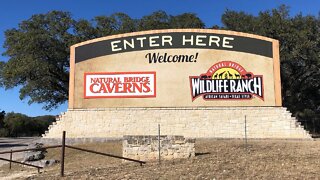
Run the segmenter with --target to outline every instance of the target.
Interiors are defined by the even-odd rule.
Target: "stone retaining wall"
[[[123,141],[123,156],[129,158],[145,161],[150,161],[159,159],[159,149],[158,136],[124,136]],[[180,158],[189,158],[195,156],[195,139],[187,139],[182,136],[160,136],[160,158],[163,159],[168,160]]]
[[[262,139],[269,138],[275,139],[279,138],[284,139],[312,139],[309,134],[285,108],[279,107],[207,107],[205,108],[114,108],[92,109],[70,109],[65,113],[61,115],[55,124],[50,126],[48,131],[42,136],[45,138],[61,138],[62,131],[67,131],[67,138],[117,138],[121,139],[125,134],[136,135],[158,135],[158,124],[161,124],[161,134],[175,135],[178,134],[185,137],[200,138],[245,138],[245,125],[247,130],[247,137],[250,138]],[[247,123],[245,124],[245,117]]]

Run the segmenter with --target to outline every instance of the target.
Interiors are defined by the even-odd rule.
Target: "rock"
[[[45,160],[45,154],[48,152],[44,149],[43,148],[43,144],[41,143],[37,143],[33,144],[30,144],[28,147],[28,149],[37,148],[37,150],[33,150],[25,152],[24,158],[22,162],[29,164],[30,164],[41,167],[46,167],[51,166],[59,162],[60,161],[52,159],[48,160]]]
[[[40,160],[45,158],[45,157],[44,153],[39,151],[35,152],[29,151],[30,152],[26,152],[24,159],[24,162],[31,161],[35,161]]]
[[[48,160],[45,160],[45,167],[51,166],[55,164],[60,162],[60,161],[52,159]]]
[[[34,143],[36,144],[31,144],[27,147],[30,148],[37,148],[40,150],[33,150],[25,152],[24,158],[23,160],[24,162],[31,161],[35,161],[40,160],[45,158],[45,154],[48,152],[44,149],[40,149],[44,146],[43,145],[42,143]]]
[[[25,163],[30,164],[41,167],[48,167],[58,163],[60,162],[57,160],[51,159],[49,160],[42,160],[27,162]]]

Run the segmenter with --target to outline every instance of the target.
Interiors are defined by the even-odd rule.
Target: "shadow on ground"
[[[27,144],[0,144],[0,148],[6,148],[15,147],[28,146]]]
[[[202,152],[198,153],[195,153],[195,156],[201,156],[211,154],[210,152]]]

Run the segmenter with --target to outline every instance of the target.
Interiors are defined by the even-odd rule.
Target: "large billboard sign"
[[[172,29],[168,30],[158,30],[130,33],[104,37],[76,44],[71,47],[69,101],[69,108],[74,109],[121,107],[198,107],[221,106],[281,106],[281,94],[279,52],[279,45],[277,40],[250,34],[230,31],[195,29]]]

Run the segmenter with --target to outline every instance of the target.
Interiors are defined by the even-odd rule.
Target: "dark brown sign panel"
[[[166,49],[188,49],[192,48],[207,49],[214,49],[221,50],[242,52],[265,56],[268,57],[272,57],[272,43],[264,40],[232,35],[226,35],[211,33],[196,33],[184,32],[186,33],[178,32],[168,32],[166,33],[160,33],[144,35],[124,37],[100,41],[99,42],[91,43],[81,46],[75,48],[75,63],[79,62],[97,57],[119,53],[147,50]]]

